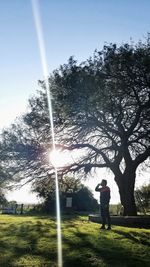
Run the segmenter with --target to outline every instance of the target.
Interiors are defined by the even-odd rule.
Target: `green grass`
[[[99,230],[99,225],[94,223],[88,222],[87,217],[78,217],[64,216],[62,222],[63,257],[63,267],[124,267],[128,266],[137,267],[146,267],[150,266],[149,262],[150,256],[149,250],[150,240],[150,230],[142,229],[129,228],[114,226],[112,230],[113,231]],[[35,216],[18,216],[0,215],[0,266],[3,267],[57,267],[57,252],[56,229],[55,219],[53,217]]]

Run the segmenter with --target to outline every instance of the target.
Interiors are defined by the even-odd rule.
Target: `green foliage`
[[[0,205],[4,205],[7,204],[7,200],[1,188],[0,191]]]
[[[86,217],[64,216],[62,219],[62,230],[63,266],[68,267],[72,266],[89,267],[109,267],[113,266],[118,267],[120,266],[129,267],[137,266],[135,267],[149,267],[149,249],[150,241],[149,236],[150,230],[129,228],[114,226],[112,231],[99,231],[99,225],[88,221]],[[20,267],[24,266],[41,267],[57,266],[57,242],[56,223],[54,217],[24,216],[1,216],[0,217],[1,222],[0,227],[0,266],[7,267]]]
[[[67,196],[72,197],[72,209],[78,211],[93,211],[98,209],[98,205],[97,201],[93,196],[92,192],[86,187],[83,185],[79,179],[75,179],[74,177],[65,176],[59,179],[59,183],[60,203],[62,210],[66,210],[66,198]],[[55,211],[56,200],[55,189],[55,179],[53,179],[49,178],[49,179],[37,182],[37,180],[34,184],[34,191],[38,193],[39,197],[43,198],[44,201],[42,205],[42,211],[49,213],[50,212]]]
[[[137,189],[136,191],[139,195],[141,200],[142,206],[148,211],[150,211],[150,184],[146,185],[144,185]],[[139,203],[136,204],[139,205]]]
[[[8,177],[1,166],[0,167],[0,205],[5,205],[7,202],[7,200],[5,196],[6,191],[5,189],[7,182]]]
[[[92,192],[86,187],[82,185],[82,188],[77,192],[73,194],[73,207],[78,211],[97,211],[99,206],[97,201],[93,196]]]

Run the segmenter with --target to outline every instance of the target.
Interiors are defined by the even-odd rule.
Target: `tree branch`
[[[67,150],[71,150],[83,148],[88,148],[96,152],[96,153],[101,155],[107,166],[108,167],[112,169],[112,164],[111,162],[105,154],[106,153],[101,152],[103,151],[99,149],[90,144],[86,143],[87,144],[74,144],[70,146],[56,145],[56,147],[60,147]],[[104,165],[103,163],[102,166]]]
[[[140,153],[138,157],[137,155],[137,157],[133,162],[134,166],[137,168],[139,164],[140,164],[146,160],[150,155],[150,145],[147,149],[146,151],[145,149],[145,152],[141,154]]]

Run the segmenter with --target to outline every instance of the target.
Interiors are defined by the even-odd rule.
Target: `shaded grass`
[[[133,228],[129,228],[114,226],[112,231],[99,230],[99,225],[88,221],[86,217],[70,216],[64,216],[62,220],[63,259],[64,267],[113,267],[128,267],[126,266],[146,267],[150,266],[149,261],[150,255],[149,251],[150,241],[150,230]],[[53,267],[57,266],[57,254],[56,225],[54,217],[34,216],[18,216],[0,215],[0,266],[5,267]]]

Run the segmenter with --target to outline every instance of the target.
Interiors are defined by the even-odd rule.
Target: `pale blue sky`
[[[150,30],[150,0],[90,0],[39,0],[46,50],[49,73],[61,64],[66,63],[67,59],[73,54],[78,61],[86,60],[96,48],[100,50],[105,42],[115,42],[120,43],[125,42],[129,42],[131,37],[135,42],[140,39],[143,39]],[[7,126],[13,121],[15,117],[24,112],[27,105],[27,99],[38,89],[37,80],[43,78],[42,70],[39,53],[33,17],[31,4],[30,0],[0,0],[0,106],[1,110],[0,123],[0,128]]]
[[[119,43],[129,41],[131,36],[136,41],[141,38],[143,38],[150,29],[150,21],[149,17],[150,5],[150,0],[134,0],[130,1],[112,0],[39,0],[45,40],[48,66],[50,72],[61,64],[65,63],[72,54],[80,61],[87,59],[93,52],[95,48],[101,49],[105,42],[115,42]],[[15,116],[24,111],[26,106],[28,97],[36,91],[37,87],[37,80],[43,78],[34,24],[30,0],[0,0],[0,104],[1,110],[0,127],[7,125],[13,120]]]

